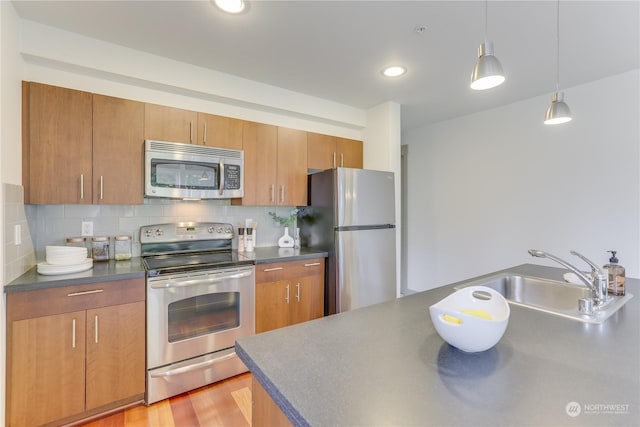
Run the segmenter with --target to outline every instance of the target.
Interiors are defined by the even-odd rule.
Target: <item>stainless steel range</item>
[[[203,222],[186,222],[145,226],[141,228],[141,251],[146,272],[147,296],[147,380],[146,403],[148,404],[248,371],[235,353],[235,340],[255,334],[255,267],[253,261],[244,258],[231,248],[234,234],[232,224]]]

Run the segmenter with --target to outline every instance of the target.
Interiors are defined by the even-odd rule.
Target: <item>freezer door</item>
[[[357,226],[383,224],[395,224],[394,174],[390,172],[345,168],[337,168],[336,193],[337,213],[336,226],[340,227],[347,226]]]
[[[338,312],[346,311],[395,299],[396,295],[396,273],[395,228],[387,228],[385,229],[362,229],[354,231],[336,231],[336,307]]]

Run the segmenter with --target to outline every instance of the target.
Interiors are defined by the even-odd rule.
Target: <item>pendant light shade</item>
[[[545,114],[544,124],[549,125],[562,124],[572,120],[571,113],[568,105],[564,101],[564,96],[563,92],[559,92],[559,72],[560,50],[560,27],[559,6],[560,0],[557,0],[557,52],[556,63],[557,67],[556,72],[556,91],[552,96],[552,101]]]
[[[478,52],[478,59],[471,75],[470,87],[474,90],[486,90],[497,86],[501,84],[506,80],[499,60],[493,55],[493,43],[487,40],[488,4],[488,0],[485,0],[485,41],[481,43]]]
[[[483,42],[478,49],[478,59],[472,73],[470,87],[475,90],[483,90],[492,88],[502,84],[505,80],[504,74],[500,62],[493,54],[493,44],[488,41]]]
[[[548,108],[546,112],[545,117],[544,124],[560,124],[565,123],[572,120],[571,113],[568,105],[564,101],[564,96],[563,92],[555,92],[552,96],[552,102]]]

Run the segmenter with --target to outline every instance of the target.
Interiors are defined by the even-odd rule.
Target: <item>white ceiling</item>
[[[248,11],[240,15],[230,15],[217,10],[209,1],[12,1],[22,18],[124,46],[364,109],[389,101],[401,103],[403,129],[467,114],[540,95],[550,94],[555,90],[556,68],[556,1],[490,1],[488,8],[488,39],[494,41],[495,53],[502,63],[507,79],[503,85],[488,91],[476,92],[469,89],[469,76],[476,59],[478,46],[484,39],[485,2],[481,1],[250,1]],[[560,89],[640,68],[640,1],[585,1],[563,0],[560,5]],[[382,76],[379,71],[388,64],[403,64],[409,72],[401,79],[391,80]],[[424,25],[427,31],[419,35],[414,28]],[[572,110],[580,109],[567,98]],[[541,121],[547,103],[541,106]]]

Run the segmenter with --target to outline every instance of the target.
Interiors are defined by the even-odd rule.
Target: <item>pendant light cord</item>
[[[560,58],[560,26],[559,22],[560,18],[560,12],[559,8],[560,4],[560,0],[558,0],[557,3],[557,33],[556,31],[557,37],[557,56],[556,61],[557,65],[556,80],[556,92],[560,91],[559,90],[559,88],[560,62],[559,64]]]
[[[488,35],[487,31],[488,25],[488,0],[485,0],[485,32],[484,36],[485,42],[489,39],[487,37]]]

